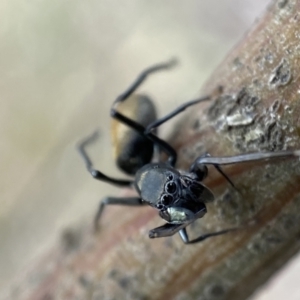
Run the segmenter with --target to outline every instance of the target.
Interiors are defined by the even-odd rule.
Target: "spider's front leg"
[[[206,212],[205,206],[195,214],[191,213],[187,216],[186,214],[186,220],[184,223],[176,224],[166,223],[165,225],[152,229],[149,233],[149,237],[152,238],[166,237],[171,236],[178,232],[179,232],[181,238],[185,244],[192,244],[200,242],[208,238],[215,236],[226,234],[226,233],[240,229],[240,228],[236,227],[223,230],[215,232],[204,234],[192,240],[189,239],[186,229],[186,227],[192,223],[196,220],[203,217]],[[182,211],[186,211],[181,208],[176,208],[176,214]],[[164,214],[160,213],[161,217]]]
[[[185,244],[192,244],[204,241],[205,239],[216,236],[221,235],[228,233],[232,231],[236,231],[237,230],[241,228],[231,228],[215,232],[203,234],[196,238],[190,241],[187,233],[186,228],[184,228],[179,231],[179,233],[181,238]]]
[[[182,240],[185,244],[192,244],[204,241],[205,239],[216,236],[225,234],[239,229],[241,228],[231,228],[215,232],[204,234],[190,241],[187,233],[186,228],[190,223],[188,224],[170,224],[168,223],[164,225],[156,228],[149,231],[149,237],[152,238],[166,237],[171,236],[178,232],[179,232],[180,236]]]
[[[197,212],[196,214],[189,210],[182,207],[171,207],[166,210],[160,212],[159,214],[161,217],[169,222],[159,227],[153,229],[149,231],[149,238],[155,238],[172,236],[173,235],[192,223],[197,219],[203,217],[207,211],[204,203],[202,209]]]
[[[187,224],[173,224],[167,223],[159,227],[153,229],[149,231],[149,238],[155,238],[166,237],[171,236],[178,232],[183,228],[187,226]]]

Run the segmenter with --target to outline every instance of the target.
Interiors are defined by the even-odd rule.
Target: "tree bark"
[[[107,209],[103,218],[101,231],[95,235],[89,222],[65,231],[60,245],[56,247],[21,278],[14,299],[208,299],[246,299],[292,256],[299,248],[300,171],[298,159],[279,159],[266,162],[237,164],[222,168],[233,181],[239,191],[234,190],[216,171],[209,167],[209,175],[205,182],[215,194],[216,200],[208,206],[208,214],[187,228],[191,237],[195,237],[202,233],[238,226],[243,229],[193,245],[184,245],[178,236],[154,240],[148,239],[148,231],[162,223],[155,210],[148,207],[136,209],[123,207]],[[272,2],[265,14],[231,52],[206,83],[200,95],[212,95],[212,100],[188,111],[174,129],[170,141],[178,153],[177,168],[188,169],[194,159],[204,152],[208,152],[213,156],[224,156],[242,153],[291,149],[300,149],[299,137],[300,133],[300,91],[299,87],[300,61],[300,0],[280,0]]]

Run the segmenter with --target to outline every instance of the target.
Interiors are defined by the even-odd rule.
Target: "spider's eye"
[[[168,174],[167,178],[169,179],[167,180],[173,180],[173,178],[174,178],[172,174]]]
[[[177,187],[175,182],[171,181],[172,182],[168,182],[165,187],[166,192],[172,194],[176,192]]]
[[[186,185],[189,186],[192,184],[192,181],[188,179],[186,180],[185,181]]]
[[[156,207],[158,210],[162,210],[164,207],[165,206],[161,204],[157,204],[159,205],[156,205]]]
[[[162,204],[167,206],[168,205],[173,201],[173,197],[170,195],[164,194],[163,196],[162,194],[161,200]]]

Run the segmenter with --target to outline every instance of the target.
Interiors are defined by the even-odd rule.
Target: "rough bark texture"
[[[246,299],[256,288],[262,284],[300,248],[299,238],[300,178],[300,165],[296,159],[288,160],[276,160],[266,163],[238,164],[224,169],[234,182],[240,192],[234,190],[212,168],[206,183],[215,193],[216,201],[208,206],[208,212],[205,217],[188,228],[191,237],[204,233],[235,226],[244,226],[239,231],[211,239],[197,245],[185,246],[178,236],[155,240],[148,239],[148,230],[158,226],[162,222],[153,209],[146,207],[138,209],[124,208],[112,208],[107,210],[102,220],[102,231],[95,236],[89,225],[82,224],[77,228],[71,228],[63,234],[62,244],[47,255],[17,282],[13,299],[204,299],[210,300],[231,299]],[[223,156],[239,153],[300,148],[299,138],[300,130],[299,110],[300,38],[300,1],[290,0],[273,2],[265,14],[244,39],[227,57],[204,87],[202,94],[210,94],[214,96],[211,102],[190,110],[176,126],[171,142],[178,152],[178,168],[187,169],[196,157],[207,151],[214,156]]]

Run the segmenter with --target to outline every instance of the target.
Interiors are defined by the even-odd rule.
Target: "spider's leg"
[[[151,133],[145,133],[146,129],[145,127],[131,119],[127,117],[117,110],[118,103],[125,101],[145,80],[148,76],[162,70],[170,69],[175,64],[175,60],[168,61],[170,62],[155,65],[143,71],[131,85],[119,96],[117,98],[114,102],[111,109],[111,116],[121,122],[130,127],[152,141],[156,145],[161,149],[166,152],[169,157],[168,160],[171,165],[174,166],[176,162],[177,156],[176,151],[166,142],[159,138],[155,135]]]
[[[192,244],[200,242],[208,238],[220,235],[226,234],[226,233],[240,229],[241,228],[231,228],[220,231],[204,234],[190,241],[187,233],[186,228],[184,228],[179,231],[179,233],[181,238],[185,244]]]
[[[210,97],[206,96],[201,98],[189,101],[181,105],[177,108],[168,114],[161,118],[148,125],[146,129],[146,133],[149,133],[156,128],[169,120],[185,110],[187,108],[191,106],[199,103],[205,101],[210,100]]]
[[[120,198],[114,197],[105,197],[100,203],[99,208],[95,217],[94,222],[94,226],[96,230],[98,230],[99,222],[100,219],[106,206],[109,205],[114,205],[133,206],[141,206],[146,204],[148,204],[140,199],[142,198],[136,197],[118,197]]]
[[[93,164],[89,156],[86,151],[86,147],[90,144],[94,142],[98,136],[98,132],[97,131],[83,140],[78,144],[77,148],[82,158],[86,165],[86,167],[88,171],[95,179],[99,180],[118,186],[131,186],[132,182],[131,180],[126,180],[113,178],[108,176],[97,170],[93,167]]]

